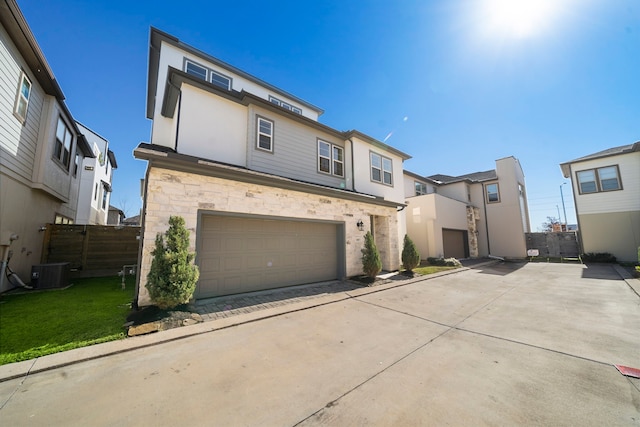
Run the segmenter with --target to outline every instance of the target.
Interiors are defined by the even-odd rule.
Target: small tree
[[[199,271],[197,266],[192,264],[196,254],[188,252],[189,242],[189,232],[185,227],[185,220],[179,216],[171,216],[169,220],[169,227],[165,235],[167,243],[160,233],[156,236],[155,248],[152,252],[153,260],[147,278],[147,288],[153,303],[162,309],[172,308],[178,305],[186,303],[190,300],[195,290],[196,283],[199,277]]]
[[[412,272],[412,270],[420,264],[420,255],[417,250],[413,241],[409,237],[407,234],[404,238],[403,248],[401,256],[403,266],[408,272]]]
[[[363,271],[365,275],[375,280],[376,275],[380,272],[382,268],[382,264],[380,259],[380,255],[370,232],[365,235],[365,244],[364,249],[361,250],[362,256]]]

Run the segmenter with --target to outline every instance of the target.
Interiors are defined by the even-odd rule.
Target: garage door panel
[[[202,220],[199,232],[200,246],[198,257],[201,273],[196,296],[200,298],[259,290],[334,279],[338,276],[337,228],[335,224],[299,221],[205,215]]]

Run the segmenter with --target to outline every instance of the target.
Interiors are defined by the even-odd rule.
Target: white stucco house
[[[43,231],[48,223],[74,223],[77,214],[80,179],[79,169],[85,160],[93,158],[94,154],[64,102],[64,95],[15,0],[0,0],[0,226],[0,257],[9,250],[10,236],[19,236],[11,247],[14,251],[9,266],[25,281],[29,280],[32,265],[40,263],[43,243]],[[3,270],[0,274],[0,292],[9,289]]]
[[[526,244],[525,233],[530,232],[530,225],[524,173],[519,161],[513,157],[506,157],[495,161],[495,169],[458,176],[452,176],[440,174],[424,177],[408,171],[404,172],[405,194],[408,206],[406,210],[407,233],[414,242],[423,259],[430,257],[445,257],[466,258],[485,257],[490,255],[506,258],[526,258]]]
[[[563,177],[571,179],[582,253],[610,253],[620,261],[637,262],[638,250],[640,243],[640,142],[611,148],[560,164]]]
[[[191,231],[191,249],[197,251],[196,262],[201,271],[195,297],[202,298],[348,277],[362,273],[361,252],[366,231],[372,231],[381,254],[384,270],[399,269],[402,238],[405,234],[403,162],[411,156],[357,131],[339,131],[319,122],[320,108],[191,46],[152,27],[150,34],[147,98],[147,116],[153,123],[150,143],[140,144],[134,152],[135,157],[147,161],[142,218],[142,237],[137,302],[141,306],[150,304],[146,284],[156,233],[166,232],[170,215],[182,215]]]
[[[93,152],[94,157],[84,159],[78,172],[80,176],[80,185],[78,197],[78,206],[75,221],[78,224],[104,225],[109,223],[108,218],[112,187],[113,170],[117,168],[116,156],[110,148],[108,140],[77,121],[77,126],[86,139]]]

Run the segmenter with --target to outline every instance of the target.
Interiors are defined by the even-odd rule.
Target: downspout
[[[178,151],[178,147],[179,131],[180,125],[181,105],[181,90],[180,93],[178,100],[178,107],[176,123],[175,147],[174,148],[177,153]],[[177,87],[175,87],[179,90],[181,89]]]
[[[356,188],[355,187],[355,172],[354,167],[355,169],[354,162],[354,144],[351,138],[347,138],[350,143],[351,151],[351,165],[352,185],[352,191],[357,192]]]
[[[491,257],[490,241],[489,234],[489,230],[487,213],[486,200],[486,189],[484,184],[482,184],[483,194],[484,219],[485,219],[486,234],[488,251],[488,256]]]

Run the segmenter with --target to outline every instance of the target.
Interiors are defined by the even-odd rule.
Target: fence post
[[[53,227],[53,224],[46,224],[43,239],[43,244],[41,254],[41,258],[40,263],[43,264],[47,263],[49,254],[49,248],[51,236],[51,232]]]
[[[83,236],[83,243],[81,259],[81,267],[82,271],[85,271],[87,267],[87,259],[90,237],[90,231],[93,227],[88,227],[85,225],[82,232]]]

